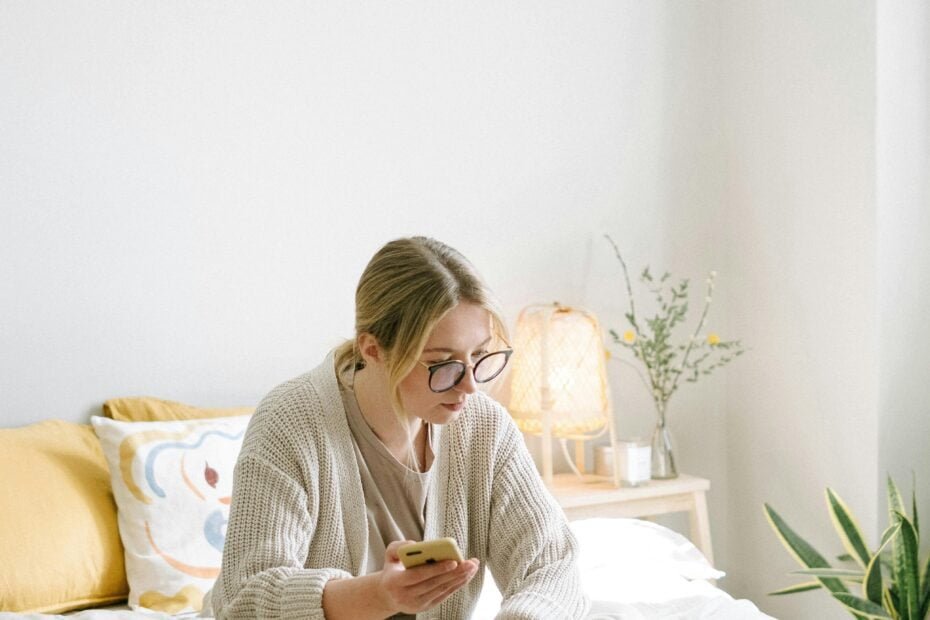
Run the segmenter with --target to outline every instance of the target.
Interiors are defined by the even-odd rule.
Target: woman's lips
[[[461,410],[464,406],[464,401],[450,404],[443,403],[442,406],[448,410],[452,412],[457,412]]]

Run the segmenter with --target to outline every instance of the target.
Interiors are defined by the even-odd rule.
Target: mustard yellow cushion
[[[162,421],[174,421],[211,418],[227,417],[252,414],[255,409],[250,407],[228,408],[200,408],[176,402],[149,397],[128,397],[107,400],[103,405],[103,415],[118,421],[135,422]]]
[[[53,613],[123,601],[127,598],[128,588],[124,567],[124,554],[118,531],[116,506],[112,492],[108,467],[98,439],[90,426],[54,420],[14,429],[0,429],[0,611]]]

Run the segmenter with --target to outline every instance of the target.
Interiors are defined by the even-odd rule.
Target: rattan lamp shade
[[[606,354],[598,321],[591,313],[580,309],[551,304],[529,306],[522,311],[517,323],[511,372],[511,392],[509,410],[517,425],[524,433],[543,435],[543,475],[551,482],[551,438],[561,438],[581,441],[600,436],[611,424],[610,396],[606,370]]]

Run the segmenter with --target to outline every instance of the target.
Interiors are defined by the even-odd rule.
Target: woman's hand
[[[471,580],[479,568],[479,561],[475,558],[461,562],[451,561],[434,564],[427,564],[406,570],[400,561],[397,552],[398,548],[413,541],[394,541],[386,549],[384,566],[382,570],[364,576],[329,580],[324,587],[322,602],[325,617],[329,620],[348,619],[354,620],[384,618],[400,612],[413,614],[433,608]]]
[[[397,551],[402,546],[413,541],[394,541],[387,547],[383,569],[378,574],[382,593],[386,598],[385,603],[389,609],[393,609],[399,612],[413,614],[433,608],[470,581],[476,574],[480,565],[478,560],[474,558],[460,562],[452,560],[418,566],[407,570],[400,561]]]

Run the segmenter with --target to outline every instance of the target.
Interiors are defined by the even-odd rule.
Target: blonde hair
[[[506,340],[507,332],[498,303],[471,263],[458,251],[434,239],[418,236],[390,241],[374,255],[364,270],[356,290],[355,339],[348,340],[338,347],[335,353],[335,366],[339,378],[349,369],[362,367],[363,361],[357,348],[358,336],[367,332],[375,337],[384,352],[391,391],[391,405],[400,419],[406,421],[408,417],[400,396],[400,383],[415,367],[430,334],[439,321],[460,302],[469,302],[489,311],[495,335]]]

